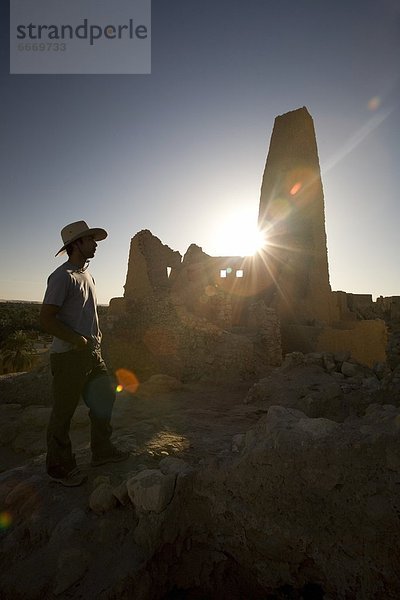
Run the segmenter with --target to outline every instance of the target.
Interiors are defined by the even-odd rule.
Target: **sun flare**
[[[238,211],[224,217],[216,231],[217,243],[216,241],[217,254],[221,256],[252,256],[262,249],[266,244],[266,234],[258,229],[256,219],[253,212],[247,211]]]

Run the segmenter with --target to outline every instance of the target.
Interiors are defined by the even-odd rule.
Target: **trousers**
[[[52,386],[53,396],[53,405],[47,430],[47,445],[46,466],[48,474],[54,477],[62,477],[68,474],[76,465],[75,457],[73,453],[69,434],[71,421],[81,396],[89,409],[89,415],[91,423],[91,438],[90,442],[92,455],[97,457],[106,456],[112,449],[111,439],[112,429],[110,424],[113,406],[115,399],[115,391],[100,350],[88,347],[82,350],[73,350],[61,353],[54,353],[50,355],[50,361],[53,378]]]

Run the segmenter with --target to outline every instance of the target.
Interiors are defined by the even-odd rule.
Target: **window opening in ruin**
[[[166,268],[167,277],[169,278],[172,270],[172,267],[168,266]]]
[[[236,277],[239,278],[243,278],[244,274],[244,271],[242,269],[238,269],[237,271],[236,269]]]
[[[220,277],[222,278],[226,278],[227,276],[227,270],[225,269],[221,269],[220,272]]]

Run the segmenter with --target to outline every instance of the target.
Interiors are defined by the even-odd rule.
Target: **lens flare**
[[[132,394],[136,392],[139,386],[139,382],[136,376],[130,371],[127,369],[121,368],[116,370],[115,374],[119,385],[116,386],[116,392],[119,393],[123,391],[126,391]]]
[[[4,531],[10,527],[12,522],[12,516],[10,512],[6,511],[0,513],[0,531]]]
[[[381,103],[381,99],[377,96],[374,96],[369,100],[367,105],[369,110],[372,111],[374,111],[378,109]]]
[[[290,195],[294,196],[295,195],[299,192],[302,187],[302,183],[300,182],[296,182],[292,187],[290,190]]]

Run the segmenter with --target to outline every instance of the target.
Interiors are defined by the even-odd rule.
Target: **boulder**
[[[176,378],[165,374],[158,374],[150,377],[149,379],[139,386],[137,394],[142,395],[151,395],[157,393],[162,393],[174,391],[180,389],[183,383]]]
[[[169,474],[176,475],[183,474],[192,471],[192,469],[188,463],[181,459],[172,456],[168,456],[160,461],[159,466],[161,472],[165,475],[171,475]]]
[[[364,375],[364,368],[360,365],[355,363],[345,362],[347,361],[343,362],[341,368],[341,372],[347,377],[363,377]]]
[[[128,482],[124,481],[122,483],[117,486],[113,488],[112,492],[115,497],[119,503],[123,506],[125,506],[129,503],[130,499],[128,494],[127,483]]]
[[[89,498],[89,506],[91,510],[97,514],[102,514],[111,510],[116,507],[117,503],[117,499],[113,493],[113,487],[108,483],[100,483],[92,492]]]
[[[329,353],[324,353],[323,358],[323,365],[326,371],[330,373],[335,371],[336,369],[336,363],[334,357]]]
[[[348,408],[343,401],[343,393],[340,383],[337,378],[326,372],[320,367],[313,363],[308,363],[307,366],[301,367],[293,365],[288,372],[287,367],[277,370],[274,374],[262,379],[251,387],[245,399],[245,403],[252,403],[264,410],[274,405],[279,405],[299,409],[310,417],[322,417],[337,420],[344,420],[348,414]]]
[[[173,498],[176,475],[168,474],[164,475],[160,470],[152,469],[147,469],[140,472],[127,481],[127,488],[129,497],[137,510],[142,511],[151,511],[157,513],[164,511]]]
[[[339,363],[342,363],[349,360],[351,355],[352,354],[348,351],[337,351],[339,352],[335,352],[333,356],[335,361]]]
[[[92,487],[93,491],[95,489],[102,484],[106,484],[109,485],[111,484],[111,480],[109,476],[107,475],[99,475],[93,480]]]

